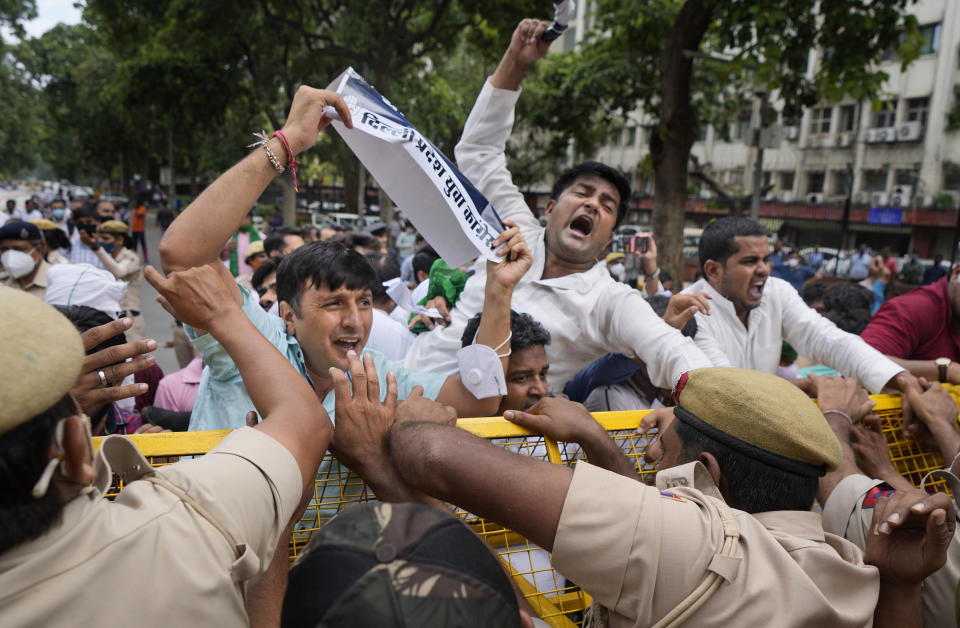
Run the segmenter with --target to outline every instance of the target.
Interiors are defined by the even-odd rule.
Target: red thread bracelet
[[[297,193],[300,191],[298,187],[297,176],[297,166],[300,164],[294,158],[294,156],[289,144],[284,134],[280,130],[273,132],[273,136],[278,138],[281,142],[286,153],[287,159],[287,167],[291,172],[293,177],[294,189]]]

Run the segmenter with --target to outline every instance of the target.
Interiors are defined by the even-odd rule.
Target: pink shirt
[[[154,406],[171,411],[190,412],[193,408],[198,392],[203,366],[202,358],[198,355],[184,368],[164,377],[159,382],[154,400]]]

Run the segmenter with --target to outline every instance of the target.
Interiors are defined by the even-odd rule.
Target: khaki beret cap
[[[820,476],[827,470],[835,470],[843,458],[841,446],[822,414],[812,400],[792,383],[775,375],[751,370],[723,367],[695,369],[683,376],[677,387],[676,399],[678,404],[675,414],[678,419],[738,451],[772,466],[803,475]]]
[[[126,223],[118,220],[108,220],[101,224],[98,231],[110,233],[127,233],[128,227]]]
[[[264,247],[263,242],[258,240],[250,243],[244,252],[244,256],[245,260],[249,259],[255,255],[260,253],[264,253]]]
[[[83,344],[79,334],[72,323],[58,311],[40,299],[26,292],[0,286],[0,345],[4,347],[0,370],[0,436],[50,408],[70,390],[80,372],[84,356]]]

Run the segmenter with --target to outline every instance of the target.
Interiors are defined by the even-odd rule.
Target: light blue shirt
[[[191,416],[189,430],[235,429],[244,426],[246,412],[256,409],[245,388],[237,367],[225,349],[209,334],[199,335],[186,324],[185,330],[203,359],[204,367],[195,404]],[[296,338],[288,334],[282,319],[264,311],[242,286],[243,300],[242,309],[254,325],[288,360],[309,383],[303,353]],[[397,380],[399,399],[405,399],[416,385],[424,387],[423,397],[435,399],[447,378],[444,374],[422,372],[404,368],[400,362],[392,362],[376,351],[366,349],[361,353],[368,353],[373,357],[380,384],[381,400],[386,394],[386,373],[393,370]],[[335,423],[335,393],[331,390],[324,398],[322,405]]]

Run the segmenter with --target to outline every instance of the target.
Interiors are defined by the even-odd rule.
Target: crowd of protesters
[[[888,251],[873,257],[864,247],[851,262],[851,280],[821,277],[822,256],[772,248],[765,227],[744,217],[721,218],[705,227],[699,245],[699,278],[686,287],[661,273],[654,236],[637,256],[642,279],[627,285],[610,246],[631,191],[620,172],[595,161],[559,172],[541,220],[532,214],[507,169],[505,151],[524,74],[546,51],[544,22],[524,19],[478,97],[456,150],[457,165],[497,209],[505,228],[494,243],[500,261],[451,268],[405,219],[359,227],[286,225],[277,210],[260,231],[252,207],[275,176],[323,133],[332,107],[348,128],[351,114],[339,94],[303,86],[296,93],[284,127],[218,178],[177,216],[161,207],[157,267],[147,265],[144,204],[9,202],[0,217],[0,380],[0,607],[3,625],[543,626],[486,545],[447,511],[450,503],[504,526],[550,552],[551,568],[590,595],[589,625],[953,626],[960,565],[955,506],[947,494],[917,489],[894,469],[869,392],[902,394],[905,436],[942,455],[948,475],[959,471],[958,405],[938,382],[960,384],[960,269],[898,267]],[[347,509],[324,525],[289,572],[286,546],[315,490],[314,478],[346,468],[360,475],[379,503]],[[495,416],[581,449],[586,459],[570,469],[517,453],[456,428],[457,418]],[[205,456],[153,469],[125,434],[228,429],[231,433]],[[649,409],[637,432],[650,438],[644,462],[659,465],[655,488],[642,483],[637,466],[588,411]],[[164,374],[155,363],[140,308],[145,279],[171,317],[180,370]],[[106,585],[151,583],[128,600],[92,595],[95,577]],[[885,285],[896,276],[927,284],[888,300]],[[113,472],[127,485],[114,501],[104,499]],[[95,452],[90,435],[107,435]]]

